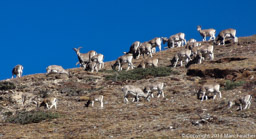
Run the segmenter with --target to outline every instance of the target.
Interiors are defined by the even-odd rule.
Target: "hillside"
[[[75,138],[118,138],[173,137],[180,138],[185,135],[205,135],[213,136],[217,138],[225,134],[236,135],[252,135],[256,138],[256,69],[256,35],[248,37],[240,37],[238,44],[228,44],[214,47],[215,57],[214,61],[205,61],[201,64],[192,65],[187,69],[184,67],[170,68],[170,60],[181,48],[175,48],[156,53],[153,56],[159,58],[159,67],[165,67],[171,71],[168,76],[155,77],[151,76],[147,76],[139,80],[118,80],[122,73],[113,72],[110,65],[114,62],[105,62],[105,70],[96,73],[90,73],[79,68],[69,69],[71,76],[52,74],[48,76],[44,74],[38,74],[25,76],[18,79],[12,79],[0,82],[0,138],[36,138],[40,137],[55,138],[62,138],[66,137]],[[34,104],[27,103],[23,106],[21,100],[22,93],[28,96],[38,95],[42,97],[48,95],[53,95],[58,97],[58,110],[52,109],[48,111],[59,114],[58,118],[50,120],[44,120],[38,123],[22,124],[6,122],[11,116],[23,111],[42,111],[47,112],[43,107],[37,110]],[[143,99],[137,103],[130,102],[126,105],[123,101],[123,94],[120,89],[123,84],[136,85],[142,87],[149,83],[153,83],[159,81],[166,83],[164,91],[166,98],[152,98],[149,103]],[[217,96],[216,100],[211,99],[201,102],[197,97],[196,92],[201,84],[207,82],[217,82],[221,84],[222,100]],[[228,101],[248,94],[253,95],[252,104],[250,110],[236,111],[235,107],[228,109]],[[86,98],[95,94],[100,94],[104,95],[104,108],[100,110],[99,103],[96,102],[95,107],[84,107]],[[134,61],[136,67],[143,58]],[[113,80],[109,79],[110,75],[117,76]]]

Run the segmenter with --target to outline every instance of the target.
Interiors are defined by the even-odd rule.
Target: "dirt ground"
[[[215,46],[214,50],[215,54],[215,61],[205,61],[201,64],[192,65],[189,69],[182,67],[172,68],[180,74],[172,74],[169,76],[143,79],[141,80],[128,80],[123,82],[109,81],[105,80],[105,76],[111,74],[107,72],[91,73],[84,71],[80,68],[68,69],[72,74],[70,78],[62,77],[47,77],[43,74],[38,74],[25,76],[19,79],[13,79],[9,80],[18,86],[14,91],[33,93],[39,92],[45,89],[49,92],[58,97],[58,110],[52,109],[50,111],[59,113],[61,116],[56,119],[43,121],[39,123],[35,123],[23,125],[10,123],[0,120],[0,138],[104,138],[205,138],[239,138],[244,137],[256,138],[256,101],[255,97],[256,92],[254,86],[256,86],[255,72],[256,68],[255,56],[256,48],[256,36],[249,37],[241,37],[238,44],[229,44],[222,46]],[[143,100],[137,103],[130,102],[126,105],[123,100],[123,94],[120,89],[122,85],[128,84],[142,87],[149,83],[153,83],[159,81],[166,83],[164,90],[166,98],[152,98],[150,102]],[[196,92],[199,86],[205,82],[217,82],[221,84],[221,91],[223,96],[221,99],[217,96],[215,100],[211,99],[201,102],[197,97]],[[237,111],[235,107],[228,109],[228,101],[247,95],[250,94],[253,96],[251,108],[249,110]],[[86,101],[79,101],[79,98],[85,94],[87,95],[100,94],[104,95],[104,108],[100,109],[100,104],[96,102],[95,107],[84,107]],[[159,58],[159,66],[170,66],[170,60],[181,48],[170,49],[154,54],[154,57]],[[224,90],[226,80],[240,81],[244,81],[245,84],[234,89],[228,90]],[[0,105],[4,110],[18,103],[11,104],[0,98]],[[106,69],[110,69],[111,62],[106,62]],[[138,65],[141,59],[134,60],[135,65]],[[7,94],[1,94],[2,99]],[[218,72],[210,74],[217,70]],[[187,73],[190,69],[190,74]],[[39,109],[46,111],[42,108]]]

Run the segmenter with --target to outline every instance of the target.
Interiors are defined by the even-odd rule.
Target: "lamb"
[[[91,61],[96,62],[99,66],[98,70],[99,68],[99,70],[103,68],[104,68],[104,64],[103,59],[104,59],[104,55],[100,54],[98,54],[93,56],[92,55]]]
[[[139,49],[139,56],[142,54],[144,58],[145,53],[146,54],[151,56],[149,57],[153,57],[152,54],[152,45],[150,43],[146,42],[145,42],[141,44],[138,49]]]
[[[150,59],[144,60],[140,63],[138,67],[142,67],[144,69],[148,66],[158,67],[158,59],[156,58],[152,58],[154,59]]]
[[[69,72],[65,70],[62,66],[55,65],[51,65],[46,68],[47,72],[46,75],[47,75],[51,73],[56,73],[65,74],[69,75]]]
[[[238,106],[238,109],[237,110],[249,109],[251,104],[252,96],[250,95],[246,95],[245,97],[241,98],[238,99],[233,101],[229,101],[229,108],[230,108],[234,105]],[[244,105],[244,109],[243,107]]]
[[[153,46],[151,47],[154,48],[158,46],[159,50],[160,51],[161,51],[161,47],[162,39],[159,37],[155,37],[157,38],[154,38],[151,40],[147,42],[149,43]]]
[[[208,100],[208,96],[207,96],[209,92],[214,93],[213,99],[217,98],[216,97],[216,93],[219,93],[219,97],[222,98],[221,92],[220,89],[220,84],[216,83],[206,83],[202,85],[199,90],[197,94],[198,99],[200,98],[200,94],[202,94],[201,102],[202,101],[203,101],[205,97],[205,100]]]
[[[118,67],[118,71],[122,70],[122,68],[123,64],[128,63],[128,68],[126,69],[127,71],[131,68],[132,70],[134,67],[134,66],[132,62],[133,56],[132,54],[125,54],[127,55],[120,56],[112,66],[111,64],[111,66],[114,71],[117,65]]]
[[[232,37],[234,41],[234,42],[238,42],[238,38],[236,36],[236,30],[231,28],[230,29],[222,30],[217,37],[216,41],[218,44],[219,45],[220,45],[222,40],[222,44],[225,45],[225,39],[228,37]]]
[[[57,98],[55,97],[47,97],[49,98],[45,98],[40,104],[39,107],[43,106],[49,110],[50,109],[54,106],[56,110],[57,108]]]
[[[197,32],[198,30],[200,34],[203,38],[203,41],[206,41],[206,37],[210,37],[209,41],[210,40],[215,40],[215,36],[216,30],[211,28],[210,29],[206,29],[202,30],[201,28],[202,27],[198,25],[197,28]]]
[[[177,64],[180,59],[181,64],[179,65],[182,66],[183,65],[182,62],[183,59],[185,59],[186,65],[191,59],[191,54],[192,54],[191,50],[187,49],[183,49],[185,50],[182,50],[176,54],[175,55],[171,61],[172,66],[175,67],[176,67]]]
[[[104,96],[102,95],[92,95],[94,96],[90,96],[89,99],[85,105],[85,107],[89,107],[89,106],[91,103],[93,108],[94,107],[94,103],[97,102],[101,103],[100,104],[100,107],[103,108],[103,100]]]
[[[12,71],[12,77],[13,79],[14,75],[19,78],[22,76],[23,70],[23,66],[18,64],[18,65],[15,66]]]
[[[165,38],[167,37],[162,37],[163,43],[164,45],[167,41],[168,42],[168,46],[169,48],[173,48],[175,44],[175,42],[180,42],[181,40],[181,46],[184,46],[186,43],[185,34],[183,33],[178,33],[176,34],[175,34],[169,37],[169,39]],[[179,47],[180,47],[179,43],[178,46]]]
[[[163,89],[165,84],[162,82],[157,82],[155,83],[154,83],[145,87],[144,90],[144,92],[151,94],[151,97],[154,98],[153,91],[158,91],[157,95],[158,99],[162,94],[163,99],[164,98],[164,94]]]
[[[133,54],[133,58],[136,59],[140,58],[139,57],[139,49],[138,49],[141,44],[139,41],[135,41],[130,47],[130,48],[129,52],[124,52],[124,54],[128,54],[129,53]]]
[[[124,103],[129,102],[128,100],[128,96],[132,96],[136,98],[133,99],[133,103],[136,99],[137,102],[139,102],[139,97],[143,97],[149,101],[149,97],[150,97],[149,93],[144,93],[141,88],[131,85],[126,85],[121,88],[121,89],[124,94]]]
[[[80,66],[84,68],[85,70],[87,65],[89,62],[90,62],[92,57],[97,54],[96,51],[92,50],[86,53],[80,53],[80,49],[83,47],[78,47],[80,48],[73,48],[77,55],[79,60],[79,62],[75,65],[80,64]]]

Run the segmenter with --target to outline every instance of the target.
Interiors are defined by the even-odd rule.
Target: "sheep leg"
[[[92,100],[92,107],[94,107],[94,100]]]
[[[103,108],[103,101],[101,99],[100,104],[101,102],[101,108]]]
[[[206,41],[206,36],[204,36],[203,39],[203,41]]]
[[[201,100],[202,101],[203,101],[205,96],[205,92],[201,93],[203,94]]]
[[[138,94],[136,94],[136,98],[137,102],[139,102],[139,98]]]
[[[220,99],[221,97],[222,99],[222,93],[219,91],[218,91]]]

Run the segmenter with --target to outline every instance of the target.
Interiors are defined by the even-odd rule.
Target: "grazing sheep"
[[[210,60],[214,60],[214,51],[213,53],[214,49],[214,46],[212,45],[203,45],[196,50],[199,51],[201,53],[202,53],[203,56],[206,60],[207,54],[210,58]]]
[[[206,37],[210,37],[209,41],[210,40],[215,40],[215,36],[216,30],[211,28],[212,29],[206,29],[202,30],[201,28],[202,27],[198,25],[197,28],[197,32],[198,30],[200,34],[203,38],[203,41],[206,41]]]
[[[148,66],[158,67],[158,59],[156,58],[151,59],[143,60],[138,66],[138,67],[142,67],[143,69],[147,67]]]
[[[178,44],[178,47],[180,47],[180,43],[178,43],[177,42],[181,42],[181,46],[184,46],[186,43],[185,34],[183,33],[179,33],[175,34],[169,37],[169,39],[165,38],[167,37],[162,37],[163,43],[164,45],[167,41],[168,45],[169,48],[174,48],[176,42],[177,44]]]
[[[124,54],[128,54],[129,53],[133,54],[133,58],[136,59],[140,58],[139,57],[139,49],[138,49],[141,44],[139,41],[135,41],[130,47],[130,48],[129,52],[124,52]]]
[[[181,64],[180,62],[180,66],[184,65],[182,64],[182,60],[186,59],[185,60],[186,64],[191,60],[191,53],[192,55],[191,50],[187,49],[183,49],[185,50],[182,50],[176,54],[175,55],[171,61],[172,66],[175,67],[176,67],[177,64],[180,59]]]
[[[238,109],[237,110],[249,109],[251,104],[252,96],[250,95],[246,95],[245,97],[241,98],[238,99],[233,101],[229,101],[229,108],[230,108],[234,105],[238,106]],[[244,105],[244,109],[243,107]]]
[[[158,91],[157,95],[158,99],[162,94],[163,99],[164,98],[164,94],[163,90],[164,86],[164,83],[160,82],[155,82],[157,83],[154,83],[145,87],[144,90],[144,92],[151,94],[151,97],[154,98],[153,92],[156,91]]]
[[[96,51],[93,50],[86,53],[80,53],[80,49],[83,47],[78,47],[80,48],[75,49],[77,48],[73,48],[77,55],[79,60],[79,62],[75,65],[80,64],[80,66],[84,68],[85,70],[87,65],[89,62],[90,62],[92,57],[97,54]]]
[[[99,66],[98,70],[99,68],[99,70],[103,68],[104,68],[104,64],[103,59],[104,61],[104,55],[100,54],[98,54],[93,56],[92,55],[91,61],[96,62]]]
[[[225,39],[229,37],[232,37],[234,41],[234,42],[238,42],[238,38],[236,36],[236,30],[231,28],[230,29],[222,30],[217,37],[216,41],[218,45],[220,45],[222,40],[222,44],[225,45]]]
[[[70,75],[69,74],[62,66],[55,65],[51,65],[46,68],[47,72],[46,75],[50,74],[51,73],[57,73]]]
[[[102,95],[95,95],[91,96],[85,105],[85,107],[89,107],[90,102],[92,105],[92,107],[94,107],[94,103],[97,102],[101,103],[100,104],[100,107],[103,108],[103,100],[104,96]]]
[[[153,46],[151,47],[154,48],[158,46],[159,50],[160,51],[161,51],[161,47],[162,39],[159,37],[157,37],[147,42],[149,43]]]
[[[201,61],[205,59],[204,58],[201,53],[200,51],[199,53],[197,53],[195,57],[190,61],[189,61],[187,65],[186,63],[186,68],[190,68],[188,67],[191,66],[193,64],[200,64],[203,62]]]
[[[124,103],[129,102],[128,100],[128,96],[130,96],[134,97],[133,102],[136,100],[138,103],[139,101],[139,97],[143,97],[149,101],[149,95],[150,97],[149,93],[145,93],[138,87],[131,85],[126,85],[121,88],[121,89],[124,94]]]
[[[22,76],[23,70],[23,66],[21,65],[17,65],[13,68],[12,73],[12,77],[13,79],[14,75],[19,78]]]
[[[122,70],[122,68],[123,64],[128,63],[128,68],[126,69],[127,71],[131,68],[132,70],[134,67],[134,66],[132,62],[133,56],[132,54],[125,54],[127,55],[120,56],[112,66],[111,64],[112,69],[115,70],[117,65],[118,67],[118,71]]]
[[[199,90],[197,94],[199,100],[200,96],[201,93],[202,95],[201,101],[203,101],[205,97],[205,100],[208,100],[208,93],[214,93],[213,99],[217,98],[216,97],[216,93],[219,93],[219,97],[222,98],[222,96],[220,90],[220,84],[216,83],[206,83],[202,85]]]
[[[57,98],[55,97],[47,97],[49,98],[45,98],[40,104],[39,107],[43,106],[48,109],[50,109],[54,106],[56,110],[57,108]]]
[[[94,61],[93,61],[87,64],[87,68],[84,70],[89,70],[90,72],[94,72],[94,69],[97,73],[99,69],[98,68],[99,63]]]
[[[152,56],[152,45],[149,43],[147,42],[145,42],[141,44],[138,49],[139,49],[139,55],[141,55],[142,54],[144,58],[145,53],[146,55],[150,55],[151,58]]]

